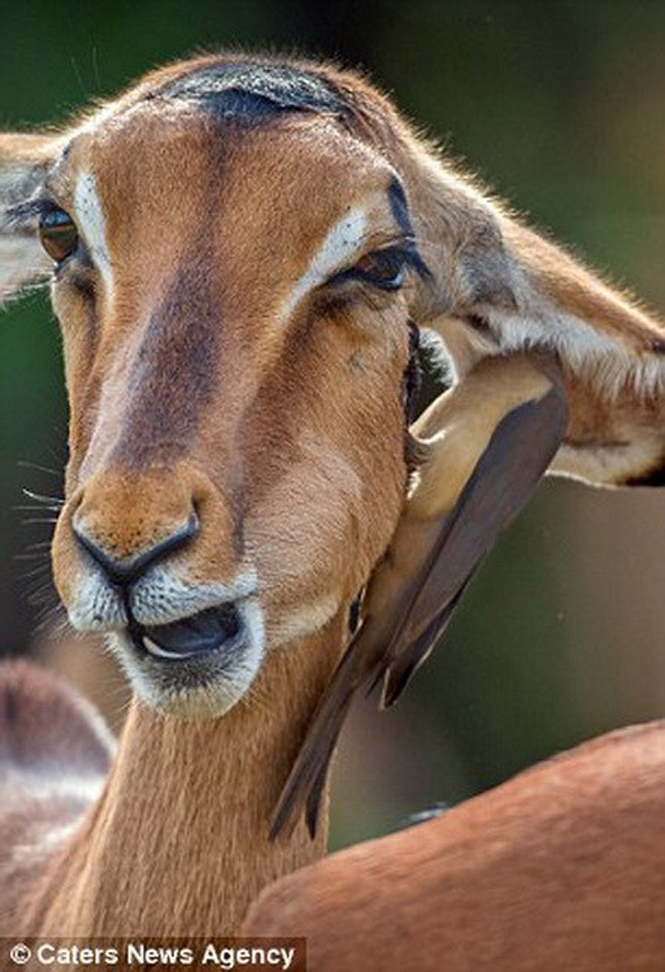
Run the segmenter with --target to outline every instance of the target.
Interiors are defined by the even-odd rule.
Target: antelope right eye
[[[39,222],[39,233],[41,244],[48,255],[57,263],[61,263],[77,249],[79,241],[79,235],[75,224],[71,217],[63,210],[55,209],[42,215]]]

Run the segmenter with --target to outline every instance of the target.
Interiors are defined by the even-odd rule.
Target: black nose
[[[164,559],[190,542],[199,531],[200,525],[196,513],[192,512],[185,527],[158,542],[153,546],[130,559],[119,560],[109,556],[99,544],[74,523],[72,529],[78,542],[87,553],[102,569],[110,581],[117,586],[126,587],[133,583],[151,566],[156,562]]]

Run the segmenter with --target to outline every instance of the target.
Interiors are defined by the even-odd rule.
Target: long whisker
[[[50,574],[50,563],[43,563],[18,575],[18,580],[26,580],[37,577],[43,577]]]
[[[34,492],[26,488],[22,488],[22,492],[25,497],[35,502],[52,508],[61,509],[64,505],[65,502],[63,498],[58,496],[50,496]]]
[[[32,469],[41,472],[60,478],[62,477],[62,471],[49,468],[27,460],[18,460],[17,464],[19,467]]]
[[[12,511],[17,512],[59,512],[61,508],[54,506],[35,506],[24,504],[19,505],[12,506]]]

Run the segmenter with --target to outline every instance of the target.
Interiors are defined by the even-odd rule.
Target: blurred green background
[[[336,57],[348,65],[362,65],[401,107],[531,219],[656,308],[665,306],[665,111],[665,5],[657,2],[427,2],[420,0],[371,0],[315,5],[309,0],[214,0],[84,3],[28,0],[2,5],[0,27],[0,126],[9,129],[59,121],[90,100],[110,94],[148,68],[203,46],[267,47]],[[658,491],[593,492],[572,483],[550,480],[496,550],[471,589],[441,647],[394,712],[378,716],[368,702],[357,707],[345,734],[336,774],[332,846],[386,830],[410,813],[439,801],[454,801],[494,784],[528,764],[609,728],[665,714],[665,557],[665,494]],[[46,552],[50,524],[25,522],[21,487],[57,494],[64,460],[66,419],[58,332],[44,294],[32,294],[6,309],[0,329],[0,610],[3,651],[14,655],[45,638],[31,593],[48,583]],[[45,655],[85,682],[101,665],[99,653],[65,638],[65,648],[50,647]],[[121,710],[122,693],[106,667],[103,678],[111,684],[110,717]]]

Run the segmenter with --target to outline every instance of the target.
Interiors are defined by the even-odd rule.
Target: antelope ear
[[[562,249],[514,219],[498,212],[496,216],[509,265],[515,305],[512,310],[481,303],[480,308],[504,347],[523,350],[526,342],[557,351],[572,371],[606,384],[608,393],[626,380],[649,383],[649,371],[662,370],[665,347],[665,328],[662,323],[650,317],[625,295],[611,288]]]
[[[52,135],[0,133],[0,305],[13,293],[31,280],[48,271],[50,262],[42,250],[37,235],[37,221],[35,216],[29,214],[24,204],[33,196],[45,179],[47,171],[55,156],[59,140]]]
[[[534,346],[556,352],[575,372],[613,371],[616,379],[650,365],[659,366],[665,347],[665,326],[647,315],[635,302],[612,288],[559,247],[506,212],[500,205],[439,164],[431,167],[425,193],[411,189],[416,203],[415,222],[436,287],[424,303],[433,320],[440,315],[483,323],[503,353],[523,352]]]
[[[663,483],[665,471],[665,325],[645,313],[633,300],[610,287],[560,248],[527,227],[458,176],[431,162],[425,191],[413,181],[410,190],[417,236],[433,282],[423,281],[417,292],[420,305],[414,315],[417,323],[439,332],[459,381],[486,355],[524,353],[536,349],[557,354],[562,366],[564,387],[570,410],[569,428],[550,470],[600,485]]]

